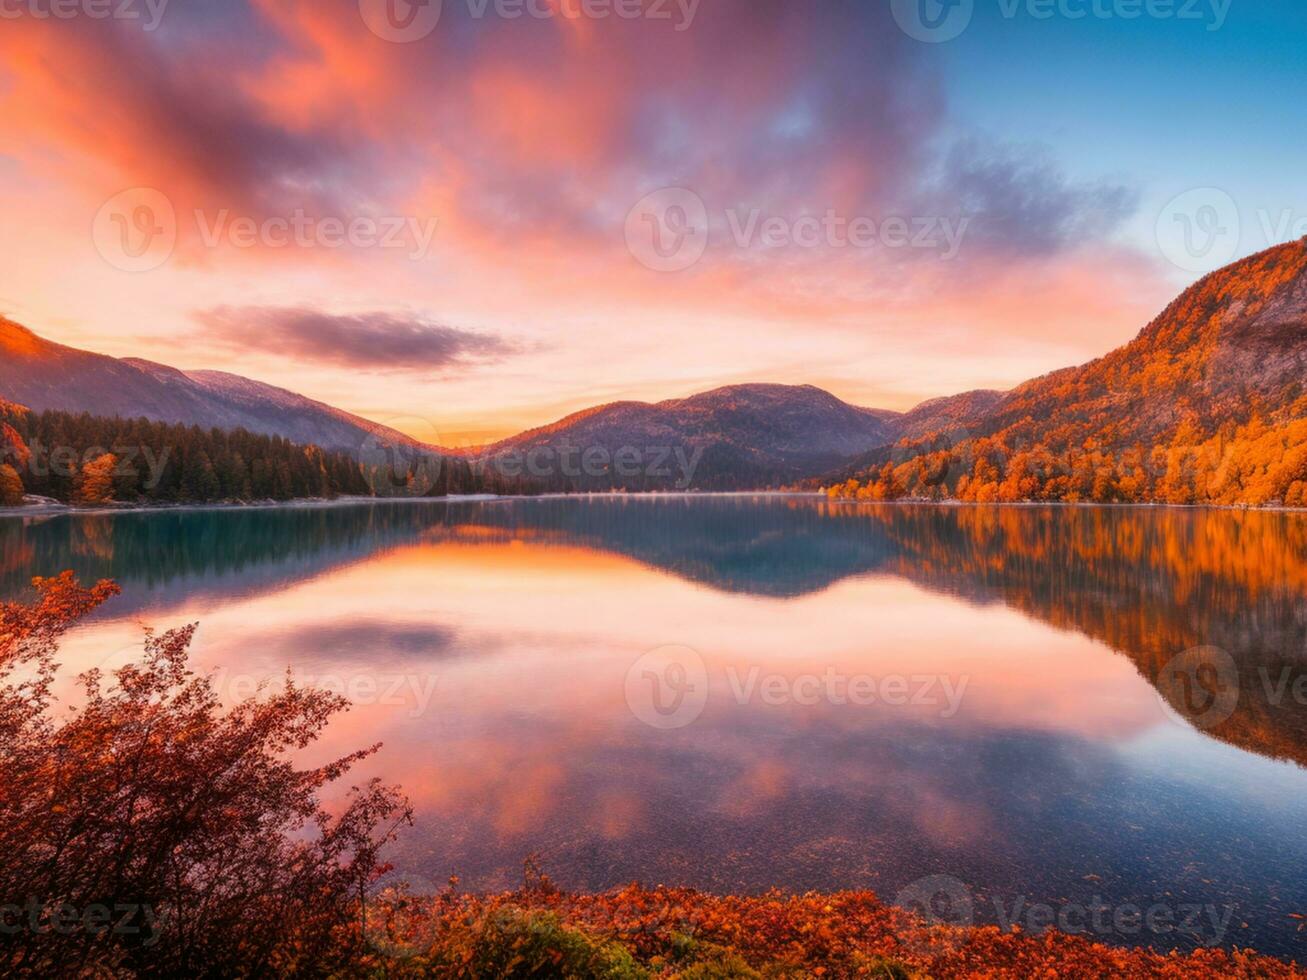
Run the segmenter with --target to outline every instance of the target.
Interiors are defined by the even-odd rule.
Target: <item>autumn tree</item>
[[[23,503],[24,493],[24,487],[18,473],[13,466],[7,463],[0,463],[0,506],[7,507],[19,506]]]
[[[377,746],[304,770],[293,757],[316,739],[331,716],[347,707],[344,698],[287,684],[285,690],[222,709],[209,678],[193,675],[186,663],[194,626],[146,637],[141,658],[106,677],[95,669],[80,677],[82,707],[54,715],[55,652],[62,632],[118,591],[108,582],[85,590],[67,573],[55,579],[36,580],[36,602],[0,604],[0,868],[0,903],[22,908],[21,927],[0,946],[0,975],[71,976],[112,971],[137,976],[249,976],[329,973],[334,962],[357,954],[338,940],[355,919],[357,898],[383,867],[378,853],[410,811],[400,794],[373,781],[354,791],[333,816],[319,803],[319,793]]]
[[[8,463],[18,467],[23,467],[27,465],[30,459],[30,451],[22,437],[14,427],[0,417],[0,463]],[[6,403],[0,403],[1,407]]]
[[[112,453],[104,453],[84,462],[74,482],[74,502],[83,505],[94,505],[106,503],[113,499],[115,473],[117,466],[117,459]]]

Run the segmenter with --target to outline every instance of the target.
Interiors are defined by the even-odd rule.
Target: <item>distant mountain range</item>
[[[130,416],[268,434],[356,454],[377,441],[466,457],[473,474],[498,465],[512,474],[484,486],[509,490],[763,489],[792,485],[838,484],[837,493],[875,499],[903,496],[984,500],[1160,500],[1184,503],[1307,503],[1307,242],[1292,242],[1237,262],[1190,287],[1132,342],[1084,366],[1056,371],[1006,392],[980,390],[928,401],[905,413],[853,406],[812,385],[743,384],[658,403],[627,401],[601,405],[476,450],[439,450],[362,418],[283,389],[217,371],[183,371],[139,359],[117,359],[52,343],[0,317],[0,396],[31,408]],[[624,450],[640,463],[621,473],[614,462]]]
[[[515,455],[524,458],[543,449],[557,454],[565,447],[601,447],[610,455],[627,446],[648,456],[656,447],[673,447],[680,455],[673,460],[698,460],[692,485],[706,489],[766,489],[782,487],[852,464],[870,451],[931,432],[956,429],[974,423],[1002,401],[1002,392],[982,390],[930,400],[905,413],[851,405],[812,385],[740,384],[720,388],[689,397],[654,403],[624,401],[602,405],[570,415],[550,425],[525,432],[478,451],[491,459]],[[661,479],[604,474],[574,481],[578,488],[674,489],[680,472]]]
[[[16,322],[0,319],[0,396],[37,411],[52,410],[149,419],[224,429],[241,428],[357,455],[365,444],[402,444],[482,461],[482,472],[500,462],[509,471],[512,458],[550,461],[506,485],[544,489],[675,489],[691,459],[694,467],[692,486],[699,489],[771,488],[819,475],[904,436],[962,422],[1002,396],[995,392],[978,392],[930,401],[907,413],[853,406],[817,387],[768,384],[735,385],[655,404],[627,401],[598,406],[473,451],[425,446],[396,431],[284,389],[223,372],[181,370],[139,358],[113,358],[46,341]],[[570,447],[580,452],[599,449],[611,463],[595,474],[577,460],[579,475],[570,475],[560,456]],[[639,453],[638,473],[619,473],[611,461],[624,447]]]

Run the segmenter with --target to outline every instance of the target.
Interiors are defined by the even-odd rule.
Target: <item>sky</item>
[[[1186,284],[1233,259],[1307,233],[1306,5],[1286,0],[421,0],[0,0],[0,312],[53,340],[106,353],[231,372],[283,386],[446,446],[483,442],[613,399],[661,400],[738,382],[814,383],[855,404],[897,409],[974,387],[1000,388],[1101,354],[1133,337]]]

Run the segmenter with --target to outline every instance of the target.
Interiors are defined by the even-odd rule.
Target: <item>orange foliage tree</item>
[[[83,505],[95,505],[109,502],[113,496],[115,472],[119,461],[113,454],[105,453],[84,463],[74,483],[74,502]]]
[[[9,507],[18,506],[22,504],[24,496],[24,489],[21,479],[13,466],[7,463],[0,463],[0,506]]]
[[[328,719],[346,706],[341,697],[288,684],[285,690],[222,709],[208,679],[187,670],[187,652],[194,626],[147,637],[141,659],[106,678],[94,669],[80,677],[84,703],[74,712],[54,716],[55,651],[64,631],[118,591],[107,581],[85,590],[69,574],[37,581],[37,602],[0,604],[0,869],[0,899],[5,915],[0,974],[62,977],[115,970],[142,976],[319,974],[353,953],[337,937],[350,920],[363,887],[383,869],[378,851],[411,812],[398,792],[374,782],[354,791],[335,817],[321,807],[317,794],[377,746],[315,768],[297,769],[290,757],[316,739]]]
[[[17,506],[23,504],[24,488],[18,469],[26,466],[30,458],[30,452],[24,441],[14,428],[0,417],[0,506]],[[0,416],[19,412],[16,407],[0,401]]]

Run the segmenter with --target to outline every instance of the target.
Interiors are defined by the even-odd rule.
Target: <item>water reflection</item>
[[[421,817],[399,860],[436,883],[457,872],[470,888],[512,885],[523,855],[540,851],[550,872],[570,886],[602,888],[634,879],[723,889],[872,887],[887,895],[924,874],[950,874],[973,886],[980,916],[1016,901],[1156,901],[1232,906],[1234,917],[1222,941],[1292,955],[1301,939],[1291,915],[1307,909],[1307,728],[1307,706],[1293,696],[1307,646],[1307,520],[1298,515],[1167,510],[918,507],[833,504],[802,498],[556,500],[63,518],[36,523],[0,522],[0,568],[10,594],[31,576],[73,566],[84,577],[115,576],[127,594],[72,640],[69,662],[89,664],[133,642],[139,616],[162,625],[201,618],[197,655],[230,697],[292,664],[298,674],[341,685],[359,706],[334,727],[325,753],[382,739],[377,772],[406,786]],[[672,644],[696,650],[709,689],[693,718],[681,727],[650,728],[628,704],[629,670],[651,649]],[[1239,696],[1229,715],[1194,726],[1163,707],[1155,684],[1176,653],[1206,644],[1228,652]],[[874,700],[831,697],[824,678],[870,678]],[[1165,688],[1191,721],[1196,702]],[[1193,677],[1207,678],[1218,665],[1198,659]],[[885,697],[900,678],[907,696]]]

